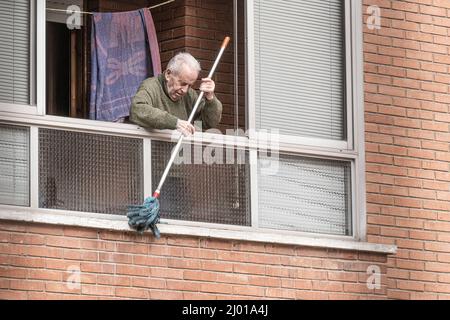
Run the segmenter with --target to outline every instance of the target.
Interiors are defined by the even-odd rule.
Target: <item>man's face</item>
[[[192,70],[184,64],[181,70],[177,75],[170,70],[166,70],[165,77],[167,81],[167,89],[169,96],[172,101],[177,101],[185,95],[187,94],[188,90],[195,82],[197,80],[198,74],[197,72]]]

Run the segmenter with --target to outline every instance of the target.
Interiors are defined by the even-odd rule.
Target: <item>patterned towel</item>
[[[149,77],[156,76],[161,73],[161,67],[157,37],[151,13],[147,8],[133,11],[113,13],[94,13],[92,21],[91,44],[91,90],[89,119],[122,122],[129,114],[132,99],[142,81]]]

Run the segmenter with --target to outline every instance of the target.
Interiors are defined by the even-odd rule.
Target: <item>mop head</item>
[[[128,209],[127,216],[129,219],[128,225],[135,229],[142,234],[149,228],[151,229],[155,237],[159,239],[160,237],[160,233],[156,225],[160,219],[160,208],[158,199],[154,197],[149,197],[145,199],[145,200],[143,205],[131,205],[127,206]]]

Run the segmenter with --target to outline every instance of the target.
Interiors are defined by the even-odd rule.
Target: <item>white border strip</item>
[[[38,0],[36,4],[36,71],[36,97],[37,115],[45,115],[46,97],[46,30],[46,1],[42,0]]]
[[[29,144],[29,151],[30,167],[29,171],[30,177],[29,181],[30,185],[30,208],[39,208],[39,144],[38,127],[32,126],[30,127]]]
[[[365,242],[367,238],[367,224],[366,201],[366,180],[365,147],[365,130],[364,107],[364,73],[363,50],[363,10],[361,1],[354,1],[352,9],[354,18],[352,22],[354,25],[353,41],[354,45],[354,76],[353,80],[354,102],[353,112],[355,120],[354,133],[354,143],[358,156],[355,162],[355,173],[357,178],[355,182],[356,186],[355,190],[356,208],[358,213],[356,230],[358,239]]]

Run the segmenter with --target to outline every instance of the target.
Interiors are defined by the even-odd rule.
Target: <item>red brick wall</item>
[[[388,298],[411,299],[450,299],[450,180],[449,168],[450,116],[449,111],[450,57],[450,0],[412,0],[406,1],[364,0],[365,5],[377,5],[381,8],[382,26],[380,30],[366,30],[364,35],[366,133],[368,240],[374,242],[396,244],[399,252],[388,259]]]
[[[149,235],[141,236],[134,232],[114,232],[91,229],[0,221],[0,299],[96,299],[130,298],[155,299],[255,299],[264,298],[283,299],[380,299],[386,296],[386,256],[335,250],[329,250],[234,241],[225,241],[193,237],[181,237],[163,236],[158,240]],[[367,277],[366,270],[371,265],[378,265],[382,272],[380,289],[369,290],[366,285]],[[80,285],[76,286],[71,281],[80,279]]]

